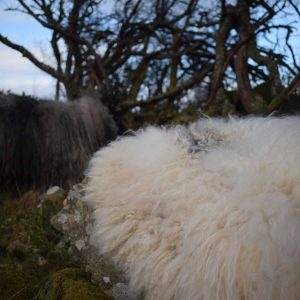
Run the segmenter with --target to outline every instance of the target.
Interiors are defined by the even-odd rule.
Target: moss
[[[0,195],[0,288],[1,290],[0,299],[25,300],[29,299],[64,300],[91,300],[95,299],[102,300],[110,299],[101,289],[91,284],[88,279],[88,274],[78,268],[78,264],[70,257],[65,249],[57,247],[57,243],[61,239],[62,235],[53,229],[50,223],[50,219],[62,208],[62,203],[65,195],[62,189],[58,191],[41,197],[37,192],[29,192],[21,197],[11,197],[11,195]]]
[[[40,225],[42,230],[48,233],[50,239],[51,238],[55,238],[55,232],[54,232],[50,222],[51,217],[57,214],[62,208],[62,201],[60,202],[56,202],[48,200],[48,201],[43,202],[38,212],[38,214]]]
[[[48,290],[43,292],[39,296],[39,298],[45,300],[107,300],[112,299],[100,290],[101,289],[91,284],[88,280],[87,274],[78,268],[66,268],[55,273],[51,276],[51,280],[48,285]]]
[[[212,103],[205,112],[205,116],[206,115],[210,117],[216,116],[219,113],[217,113],[218,111],[217,106],[213,103]]]
[[[53,245],[56,244],[60,237],[60,234],[55,231],[51,226],[50,221],[51,216],[56,215],[62,207],[62,198],[60,202],[56,202],[48,200],[45,200],[42,204],[38,206],[37,194],[29,192],[25,194],[22,198],[18,199],[18,198],[13,199],[5,198],[0,200],[1,207],[0,222],[1,223],[0,230],[0,247],[4,252],[4,248],[17,241],[20,245],[24,245],[20,248],[30,250],[36,254],[47,255],[48,252],[53,250]]]
[[[199,119],[201,115],[199,113],[194,105],[189,105],[180,112],[178,113],[174,112],[171,116],[171,117],[168,123],[169,125],[188,124],[193,122]]]
[[[29,272],[24,271],[24,267],[20,264],[11,259],[2,257],[0,260],[0,280],[1,294],[0,298],[3,299],[24,300],[29,299],[33,299],[36,295],[40,287],[39,281],[33,275],[34,273],[30,274]]]
[[[0,195],[0,286],[1,292],[0,299],[33,299],[38,293],[48,279],[51,273],[58,270],[58,269],[77,265],[69,256],[66,250],[55,247],[62,236],[52,228],[48,219],[59,210],[62,205],[62,200],[58,203],[50,203],[46,200],[40,206],[35,193],[28,193],[22,197],[12,197],[8,195]]]

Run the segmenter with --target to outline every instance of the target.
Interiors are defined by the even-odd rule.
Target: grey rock
[[[85,270],[91,274],[91,281],[116,300],[136,300],[140,298],[135,293],[129,289],[126,278],[114,265],[109,258],[100,255],[98,250],[94,246],[90,244],[89,239],[93,226],[93,222],[91,216],[91,210],[82,200],[84,195],[83,184],[78,184],[72,188],[63,202],[63,208],[59,213],[51,218],[51,225],[57,230],[63,233],[63,237],[57,246],[60,247],[66,247],[70,255],[80,261]]]
[[[40,207],[44,204],[44,203],[48,201],[54,204],[55,204],[59,203],[63,201],[67,194],[67,192],[63,189],[57,186],[54,186],[50,188],[41,196],[39,205],[37,206]]]

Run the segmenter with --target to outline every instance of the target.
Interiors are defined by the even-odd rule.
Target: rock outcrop
[[[58,247],[66,249],[70,255],[80,262],[85,271],[90,273],[92,283],[100,287],[106,294],[111,296],[117,300],[131,300],[138,299],[134,292],[129,290],[126,278],[111,262],[109,257],[104,257],[99,255],[97,249],[89,243],[89,237],[93,224],[91,217],[91,212],[89,208],[82,200],[84,193],[83,189],[84,183],[76,185],[72,188],[63,202],[63,207],[61,211],[51,218],[51,223],[54,228],[63,234],[63,236],[58,244]]]

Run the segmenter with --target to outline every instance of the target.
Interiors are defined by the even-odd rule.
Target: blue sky
[[[19,93],[25,92],[27,94],[33,95],[45,98],[54,98],[54,89],[55,83],[52,77],[41,71],[16,51],[13,50],[0,43],[0,90],[11,90],[12,92]],[[37,57],[41,60],[48,62],[51,58],[51,53],[49,47],[50,31],[44,28],[36,22],[33,18],[21,13],[5,11],[8,6],[12,7],[16,0],[0,0],[0,31],[2,35],[6,36],[12,41],[23,45],[31,51]],[[298,31],[292,42],[297,51],[298,59],[300,56],[300,37]],[[299,19],[296,25],[299,29]],[[107,1],[108,6],[111,2]],[[286,53],[284,49],[282,51]]]
[[[24,93],[44,98],[54,98],[55,82],[52,77],[41,71],[19,53],[0,43],[0,90],[10,90],[16,93]],[[15,0],[0,0],[0,33],[10,39],[11,41],[24,46],[38,58],[42,61],[49,63],[51,60],[51,50],[49,46],[49,41],[51,38],[51,32],[43,27],[31,17],[21,13],[13,11],[6,11],[6,7],[17,7]],[[103,5],[107,11],[112,9],[112,0],[104,0]]]
[[[25,93],[42,97],[53,98],[54,94],[54,80],[48,75],[41,71],[16,51],[13,50],[0,43],[0,90],[10,90],[13,92],[20,93],[25,92]],[[9,39],[26,47],[31,51],[39,58],[43,60],[47,60],[49,52],[47,56],[48,42],[50,38],[50,31],[46,30],[31,18],[25,14],[3,11],[9,4],[11,7],[14,1],[0,1],[0,30],[1,34],[8,37]]]

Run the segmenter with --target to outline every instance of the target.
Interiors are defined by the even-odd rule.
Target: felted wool
[[[93,208],[94,228],[90,241],[98,247],[100,253],[111,257],[118,267],[126,272],[132,288],[141,292],[144,299],[201,300],[300,300],[300,117],[277,118],[273,117],[263,118],[250,117],[245,119],[203,119],[187,127],[161,128],[150,127],[139,131],[133,136],[125,136],[99,151],[92,158],[87,174],[89,178],[85,200]]]

